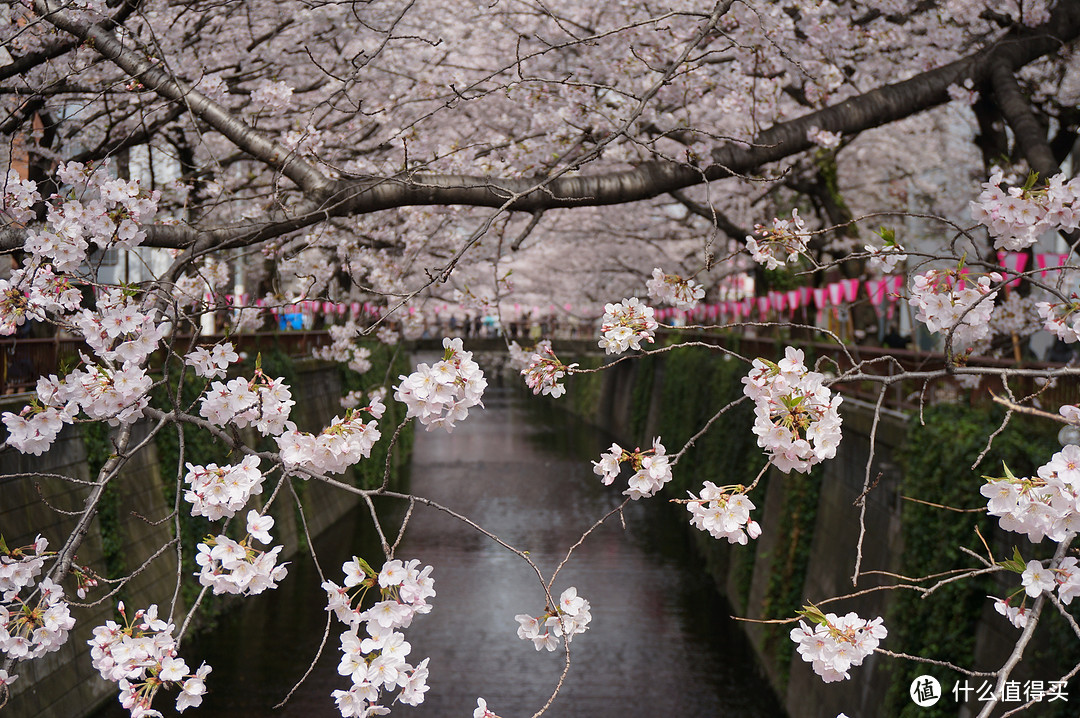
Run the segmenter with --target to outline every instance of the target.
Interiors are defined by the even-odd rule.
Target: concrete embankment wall
[[[929,416],[941,407],[927,407],[927,427],[918,426],[918,418],[884,410],[875,413],[874,406],[848,400],[842,405],[843,438],[836,456],[806,476],[769,471],[751,496],[763,534],[746,546],[730,546],[688,526],[703,563],[731,605],[716,607],[750,619],[789,619],[803,605],[897,583],[895,575],[921,576],[940,570],[934,562],[977,567],[979,561],[960,552],[959,544],[985,554],[974,527],[979,526],[998,559],[1010,556],[1015,543],[1026,556],[1044,556],[1013,534],[1004,535],[981,513],[960,514],[906,501],[903,495],[978,508],[980,475],[1002,467],[998,452],[1027,452],[1045,463],[1051,452],[1024,435],[1011,435],[1016,421],[996,438],[991,454],[976,472],[969,468],[995,426],[990,409],[956,406],[957,424]],[[749,484],[766,461],[751,432],[753,413],[746,402],[717,417],[721,408],[741,397],[744,366],[707,350],[689,349],[618,364],[600,373],[572,376],[564,403],[633,446],[648,446],[657,435],[673,454],[709,421],[714,422],[676,466],[669,498],[698,492],[706,479],[718,484]],[[760,670],[765,671],[791,718],[833,718],[842,712],[849,716],[967,716],[980,707],[976,700],[959,707],[949,694],[955,682],[966,677],[952,671],[875,654],[851,670],[851,680],[826,685],[796,653],[788,635],[794,624],[745,624],[758,655]],[[975,670],[995,671],[1004,661],[1019,633],[995,612],[986,595],[1007,596],[1020,586],[1016,574],[999,574],[950,595],[946,590],[922,602],[913,591],[876,590],[821,607],[822,611],[884,618],[891,632],[881,647],[951,660]],[[1052,681],[1073,665],[1044,642],[1015,677]],[[936,710],[919,708],[908,699],[907,686],[920,673],[938,675],[946,694]],[[930,487],[912,472],[928,473],[911,441],[929,431],[938,443],[923,453],[956,451]],[[851,582],[858,560],[863,572],[878,572]],[[860,519],[859,497],[865,497],[865,517]],[[937,600],[931,614],[918,613]],[[873,460],[870,456],[871,433],[875,434]],[[859,559],[860,525],[865,527]]]
[[[120,590],[130,612],[156,603],[165,615],[176,591],[178,575],[175,545],[148,562],[150,557],[173,538],[172,501],[178,487],[167,487],[166,482],[175,481],[175,467],[160,466],[157,446],[153,440],[132,456],[109,488],[107,526],[103,536],[102,517],[96,517],[78,552],[78,562],[106,575],[106,542],[114,542],[109,551],[122,556],[126,571],[138,573]],[[47,538],[51,550],[57,550],[75,525],[80,511],[90,490],[88,485],[48,476],[53,473],[89,482],[88,453],[82,425],[67,426],[51,449],[40,457],[26,456],[9,449],[0,455],[0,531],[10,548],[30,544],[39,533]],[[60,650],[33,661],[16,664],[13,672],[19,675],[2,715],[14,718],[78,718],[106,700],[116,700],[116,684],[104,681],[92,667],[87,643],[95,627],[117,618],[115,597],[100,603],[72,608],[77,623],[67,643]],[[317,431],[343,412],[337,400],[342,394],[338,368],[312,363],[298,366],[292,390],[296,404],[291,415],[301,430]],[[350,510],[357,503],[355,496],[316,482],[303,483],[304,512],[311,535],[316,535]],[[286,488],[275,503],[275,544],[285,545],[284,556],[293,555],[300,544],[296,509]],[[20,411],[27,402],[27,395],[4,397],[0,411]],[[139,423],[135,430],[136,440],[149,432],[150,423]],[[87,598],[96,602],[106,590],[96,589]],[[173,620],[183,620],[183,606],[178,606]],[[181,511],[191,508],[181,501]],[[273,488],[269,480],[263,489]]]

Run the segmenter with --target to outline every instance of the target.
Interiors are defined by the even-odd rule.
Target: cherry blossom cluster
[[[991,596],[987,596],[994,601],[994,607],[996,611],[1002,615],[1016,628],[1024,628],[1027,624],[1029,613],[1027,607],[1022,603],[1019,605],[1014,605],[1011,599],[1002,599]]]
[[[1039,315],[1035,298],[1022,296],[1017,292],[1011,292],[1006,296],[1005,300],[998,304],[993,313],[990,320],[992,332],[996,335],[1010,336],[1014,334],[1020,337],[1032,334],[1038,330],[1042,325],[1034,318]]]
[[[347,364],[352,371],[362,374],[370,370],[372,366],[370,359],[371,353],[370,349],[358,345],[354,343],[363,328],[351,319],[343,325],[331,325],[328,329],[332,342],[328,345],[316,348],[314,354],[316,358]]]
[[[1002,529],[1027,535],[1033,543],[1039,543],[1045,536],[1058,543],[1080,528],[1080,447],[1071,444],[1052,456],[1051,461],[1038,468],[1036,476],[1018,478],[1005,466],[1005,477],[990,478],[979,492],[988,499],[988,514],[998,517]]]
[[[328,596],[328,609],[350,628],[340,636],[342,655],[338,668],[339,675],[351,677],[352,687],[348,690],[335,690],[332,695],[343,717],[381,715],[390,711],[379,703],[381,691],[400,689],[395,701],[414,706],[422,703],[427,690],[428,658],[413,666],[405,661],[412,648],[398,629],[408,628],[415,616],[431,612],[427,598],[435,596],[430,566],[421,567],[419,560],[389,560],[378,573],[363,559],[355,557],[342,565],[345,576],[343,587],[327,580],[322,585]],[[381,599],[369,608],[362,608],[367,592],[374,589]],[[361,639],[361,627],[367,636]]]
[[[620,303],[609,303],[605,305],[605,313],[602,320],[601,329],[602,336],[597,345],[609,354],[620,354],[630,349],[641,350],[641,341],[654,342],[654,335],[658,325],[654,318],[654,311],[651,307],[641,304],[637,297],[632,297]]]
[[[34,219],[35,214],[33,210],[33,205],[41,200],[36,183],[28,179],[24,179],[13,169],[9,169],[0,191],[0,217],[6,216],[18,224],[22,224]]]
[[[537,652],[544,648],[553,652],[558,646],[562,637],[569,643],[575,635],[585,632],[591,619],[591,607],[588,601],[578,595],[576,587],[569,587],[561,594],[558,604],[555,608],[548,607],[543,615],[536,617],[526,614],[515,615],[515,619],[518,623],[517,635],[523,640],[531,640]]]
[[[57,650],[64,645],[75,622],[65,601],[63,588],[47,577],[39,583],[34,583],[43,566],[46,544],[45,538],[38,537],[34,544],[26,550],[8,551],[6,546],[0,541],[0,589],[3,593],[0,602],[0,651],[15,660],[30,660]],[[23,590],[32,589],[27,597],[19,597]]]
[[[250,455],[244,458],[240,464],[218,467],[215,463],[206,466],[187,464],[187,473],[183,481],[191,486],[185,493],[185,500],[192,504],[192,515],[197,516],[204,516],[213,521],[225,517],[231,517],[245,506],[252,495],[261,494],[263,475],[259,469],[260,460],[258,456]]]
[[[750,374],[742,379],[745,395],[755,402],[755,422],[753,431],[758,438],[758,445],[766,450],[771,463],[786,474],[791,471],[806,472],[815,464],[834,457],[841,438],[841,418],[837,410],[843,398],[834,394],[823,384],[824,375],[809,370],[803,363],[804,355],[802,351],[787,346],[784,359],[777,363],[760,358],[754,360]]]
[[[836,149],[840,144],[843,136],[839,133],[835,133],[824,130],[815,126],[811,126],[807,132],[807,139],[814,144],[825,149]]]
[[[6,411],[2,419],[9,432],[7,443],[23,453],[38,455],[48,450],[65,423],[72,423],[80,408],[92,419],[105,420],[111,424],[135,422],[148,402],[146,394],[152,384],[152,380],[141,367],[131,365],[117,371],[89,364],[85,369],[76,369],[61,381],[55,375],[40,377],[36,388],[37,398],[17,415]]]
[[[76,272],[86,260],[90,241],[103,249],[113,244],[131,248],[145,240],[145,232],[139,225],[150,221],[156,213],[160,193],[156,190],[148,193],[141,189],[137,180],[131,181],[111,177],[105,168],[106,162],[99,170],[75,162],[61,164],[57,172],[59,180],[71,187],[64,197],[53,196],[48,203],[45,230],[28,230],[25,250],[34,256],[49,259],[59,272]],[[21,207],[25,204],[28,189],[20,189]]]
[[[204,347],[199,347],[185,356],[185,363],[193,368],[198,376],[210,379],[219,379],[225,377],[229,366],[239,360],[239,355],[230,341],[215,345],[208,350]]]
[[[269,515],[261,515],[252,509],[247,515],[246,526],[247,536],[238,543],[224,535],[209,536],[197,546],[196,562],[202,569],[197,575],[202,585],[212,588],[215,595],[222,594],[256,595],[268,589],[273,589],[287,574],[286,564],[277,565],[277,558],[283,546],[277,546],[268,552],[254,547],[254,540],[267,545],[273,541],[269,531],[273,526],[275,520]]]
[[[146,312],[141,311],[138,300],[121,288],[110,288],[96,301],[96,310],[84,309],[71,319],[95,354],[108,362],[117,362],[127,366],[141,364],[157,348],[158,342],[169,332],[169,324],[161,321],[156,310],[152,308]]]
[[[1053,175],[1044,188],[1035,188],[1037,173],[1031,173],[1024,185],[1003,190],[1001,186],[1005,179],[1003,172],[997,170],[990,177],[978,199],[970,204],[973,218],[987,227],[998,249],[1020,251],[1034,244],[1043,233],[1056,230],[1070,231],[1080,227],[1080,178],[1069,179],[1065,174]]]
[[[557,398],[565,394],[565,386],[559,381],[573,370],[577,363],[568,365],[561,362],[555,354],[550,340],[540,340],[531,352],[523,350],[515,342],[511,342],[511,362],[519,368],[529,389],[536,395],[545,395]]]
[[[1037,560],[1024,561],[1018,549],[1014,548],[1014,555],[1012,559],[999,562],[1000,566],[1021,575],[1021,589],[1005,599],[989,596],[994,602],[994,609],[1006,618],[1014,627],[1022,628],[1027,625],[1029,614],[1025,604],[1028,597],[1035,598],[1045,592],[1049,593],[1057,589],[1060,602],[1067,605],[1080,593],[1080,561],[1071,556],[1063,557],[1056,566],[1044,566],[1043,561]],[[1017,605],[1015,597],[1024,593]]]
[[[756,507],[746,495],[744,487],[740,486],[719,487],[710,481],[705,481],[699,497],[691,494],[686,506],[691,515],[690,523],[696,528],[706,532],[718,539],[725,538],[729,543],[748,544],[748,539],[755,539],[762,533],[758,523],[750,518],[750,512]]]
[[[952,333],[953,340],[960,348],[969,349],[979,342],[989,338],[991,330],[990,320],[994,307],[997,291],[991,288],[991,282],[1002,282],[1002,277],[997,271],[975,277],[965,270],[948,269],[944,270],[931,270],[913,277],[909,302],[917,311],[916,318],[925,324],[930,332]]]
[[[36,402],[25,407],[19,414],[4,411],[2,420],[8,431],[7,444],[24,454],[40,455],[48,450],[66,423],[71,423],[78,411],[77,405],[72,402],[60,407],[42,405]]]
[[[1062,340],[1068,343],[1075,343],[1080,337],[1080,298],[1075,294],[1071,294],[1071,301],[1054,303],[1046,301],[1037,302],[1035,306],[1039,316],[1044,322],[1044,328]]]
[[[875,245],[864,245],[865,250],[870,254],[869,265],[875,268],[885,274],[895,271],[897,264],[907,259],[904,248],[896,239],[894,231],[883,227],[877,232],[883,240],[883,246],[879,247]]]
[[[798,652],[805,662],[811,663],[814,671],[827,683],[850,679],[849,668],[860,666],[864,659],[876,649],[880,641],[888,635],[880,617],[869,621],[859,617],[853,612],[841,617],[831,613],[825,614],[815,608],[807,608],[799,613],[813,623],[813,629],[800,620],[798,627],[789,632],[791,640],[796,643]]]
[[[270,378],[257,367],[254,377],[250,380],[239,377],[224,383],[215,380],[201,402],[200,415],[215,425],[223,427],[230,422],[240,428],[253,425],[263,436],[279,434],[285,430],[294,401],[290,391],[281,378]]]
[[[55,556],[55,552],[47,552],[48,540],[39,534],[31,545],[10,549],[0,535],[0,601],[7,602],[14,601],[21,590],[32,585],[37,575],[42,571],[46,557]],[[71,574],[76,578],[77,584],[76,592],[79,598],[85,598],[87,590],[96,586],[99,578],[93,570],[77,563],[72,563]]]
[[[313,474],[341,473],[364,458],[368,458],[374,445],[382,437],[375,420],[364,423],[363,411],[377,419],[381,418],[385,410],[384,404],[377,398],[373,398],[367,407],[347,410],[344,418],[335,416],[330,425],[317,435],[298,431],[292,422],[287,423],[287,430],[276,439],[282,460],[287,468],[301,468]]]
[[[175,709],[180,712],[201,705],[206,690],[205,679],[212,669],[205,662],[192,674],[184,659],[179,658],[176,643],[173,637],[174,625],[158,618],[158,607],[152,604],[147,609],[137,611],[129,621],[122,601],[117,608],[124,619],[124,626],[111,621],[94,629],[90,642],[92,663],[104,680],[118,683],[120,689],[119,702],[135,718],[161,715],[151,705],[161,688],[179,687]]]
[[[649,298],[655,303],[666,303],[680,309],[687,310],[691,309],[705,296],[705,291],[701,284],[691,279],[686,279],[676,274],[665,274],[661,268],[654,268],[651,279],[646,282],[646,286]]]
[[[623,493],[635,500],[652,496],[673,478],[665,448],[660,442],[660,437],[655,437],[651,449],[645,450],[638,448],[633,451],[624,450],[617,444],[612,444],[608,452],[602,454],[600,462],[593,462],[595,473],[600,476],[603,485],[611,485],[618,476],[623,462],[628,462],[635,473],[629,479],[627,488]]]
[[[481,398],[487,383],[479,366],[472,358],[472,353],[464,351],[461,338],[443,338],[444,358],[432,366],[422,362],[410,376],[399,376],[401,383],[395,387],[395,399],[406,404],[408,417],[416,417],[429,431],[436,427],[442,427],[451,433],[457,421],[467,418],[469,408],[481,404]]]
[[[809,236],[805,229],[805,223],[798,215],[798,210],[793,208],[791,220],[774,218],[772,229],[760,224],[754,225],[760,240],[748,235],[746,239],[746,247],[754,261],[764,265],[771,271],[783,266],[785,262],[796,262],[800,256],[807,251]]]
[[[62,315],[75,311],[82,301],[81,293],[75,288],[67,277],[55,275],[52,265],[41,263],[38,259],[31,257],[25,261],[24,266],[13,270],[8,279],[0,279],[0,336],[11,335],[28,320],[45,321],[49,312]]]
[[[1044,567],[1042,561],[1034,560],[1028,561],[1022,574],[1022,584],[1028,597],[1034,598],[1045,592],[1051,592],[1056,589],[1058,593],[1059,600],[1064,604],[1068,605],[1076,596],[1080,595],[1080,563],[1075,557],[1067,556],[1062,558],[1059,564],[1055,568]]]

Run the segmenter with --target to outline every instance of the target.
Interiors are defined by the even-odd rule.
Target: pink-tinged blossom
[[[1022,187],[1010,187],[1006,190],[1001,187],[1005,179],[1002,171],[995,171],[984,186],[978,199],[970,204],[973,219],[987,227],[995,242],[995,248],[1019,252],[1034,244],[1042,234],[1052,231],[1071,231],[1080,226],[1080,178],[1070,179],[1063,174],[1057,174],[1050,178],[1045,187],[1036,188],[1034,175]]]
[[[1022,575],[1022,583],[1028,596],[1033,598],[1038,596],[1045,591],[1051,591],[1055,586],[1055,582],[1053,573],[1043,567],[1042,562],[1037,560],[1033,560],[1028,562],[1025,570]]]
[[[793,208],[791,220],[774,218],[772,229],[760,224],[754,226],[759,239],[750,236],[746,236],[746,248],[756,262],[765,265],[766,269],[774,270],[784,266],[785,262],[796,262],[801,254],[806,254],[809,237],[803,220],[798,215],[798,210]]]
[[[976,343],[989,338],[991,330],[990,320],[997,292],[990,283],[1003,281],[1001,275],[995,272],[980,276],[976,279],[965,270],[945,270],[931,270],[913,277],[909,302],[917,311],[916,319],[923,322],[931,333],[952,334],[952,342],[962,351],[974,347]]]
[[[690,523],[697,529],[707,532],[716,539],[725,538],[731,543],[747,544],[749,539],[757,538],[761,532],[760,526],[750,518],[750,512],[756,507],[743,492],[743,487],[719,487],[709,481],[705,481],[698,498],[691,494],[686,506],[691,515]]]
[[[1039,316],[1044,322],[1044,328],[1066,343],[1075,343],[1080,337],[1080,297],[1073,293],[1069,302],[1037,302],[1035,306]]]
[[[93,630],[93,638],[89,641],[92,663],[104,679],[118,684],[120,703],[134,716],[161,715],[151,707],[157,693],[165,689],[179,688],[175,709],[181,712],[188,708],[199,706],[206,691],[205,679],[212,669],[204,662],[195,673],[191,673],[185,661],[178,656],[177,646],[172,634],[176,626],[157,618],[157,605],[138,611],[128,621],[122,602],[118,608],[125,621],[125,626],[109,621]]]
[[[479,366],[472,358],[472,353],[463,350],[461,338],[443,338],[444,356],[443,360],[431,366],[425,363],[419,364],[415,372],[407,376],[400,376],[401,383],[395,389],[395,399],[406,404],[408,417],[416,417],[429,431],[436,427],[441,427],[451,432],[457,422],[467,417],[469,408],[478,405],[482,406],[481,399],[487,383]]]
[[[349,690],[335,690],[332,694],[342,716],[369,716],[387,712],[377,703],[382,692],[401,689],[395,700],[410,705],[421,704],[427,691],[428,662],[426,658],[414,667],[405,661],[412,648],[397,629],[407,627],[414,616],[431,611],[426,599],[435,595],[430,565],[421,569],[418,560],[389,560],[378,573],[361,559],[356,557],[342,566],[346,576],[344,589],[329,581],[322,584],[328,595],[328,609],[350,627],[339,637],[342,655],[338,668],[339,675],[349,677],[353,684]],[[367,610],[360,610],[366,592],[374,587],[383,599]],[[361,627],[368,636],[361,639]]]
[[[800,620],[798,627],[789,632],[791,640],[797,644],[799,654],[826,683],[850,679],[849,669],[860,665],[866,657],[874,651],[887,634],[881,618],[867,621],[850,612],[842,617],[832,613],[823,614],[816,609],[810,609],[801,613],[813,622],[812,628]]]
[[[784,359],[777,363],[759,358],[754,361],[750,374],[742,379],[745,395],[755,402],[755,423],[752,431],[758,436],[758,445],[765,450],[771,463],[785,473],[792,471],[806,472],[815,464],[834,457],[841,438],[841,418],[837,410],[843,399],[824,387],[824,375],[808,370],[803,363],[803,352],[787,346]]]
[[[523,640],[532,641],[537,651],[544,650],[555,651],[560,642],[559,638],[564,638],[568,642],[576,635],[585,632],[591,619],[591,604],[577,593],[576,587],[570,587],[561,594],[557,606],[553,609],[549,607],[541,616],[536,617],[526,614],[520,614],[514,617],[518,624],[517,635]]]
[[[286,564],[277,564],[277,557],[283,547],[278,546],[266,552],[250,546],[246,540],[237,542],[223,535],[209,537],[197,545],[196,563],[202,568],[196,575],[202,585],[212,588],[215,595],[222,594],[256,595],[268,589],[276,588],[278,584],[287,574]]]
[[[836,149],[840,144],[843,136],[839,133],[835,133],[824,130],[816,126],[812,126],[807,131],[807,139],[814,144],[825,149]]]
[[[994,607],[996,611],[1006,617],[1015,628],[1023,628],[1027,625],[1028,611],[1026,607],[1022,606],[1014,606],[1005,600],[989,597],[994,600]]]
[[[184,496],[185,500],[192,504],[192,516],[204,516],[212,520],[232,516],[246,505],[251,497],[262,492],[263,475],[259,469],[260,460],[258,456],[250,455],[244,458],[240,464],[219,467],[215,464],[200,466],[188,464],[184,482],[190,485]]]
[[[605,313],[602,320],[601,329],[602,336],[597,345],[609,354],[620,354],[630,349],[640,350],[642,341],[653,343],[655,332],[658,326],[654,318],[654,310],[650,307],[642,304],[637,297],[632,297],[620,303],[610,303],[605,305]]]
[[[652,496],[671,480],[672,476],[668,457],[665,448],[660,442],[660,437],[655,437],[652,448],[647,450],[636,449],[632,452],[623,449],[616,444],[612,445],[609,451],[601,455],[601,460],[593,463],[595,473],[600,476],[603,484],[610,485],[619,474],[623,462],[628,463],[634,472],[628,481],[628,487],[624,494],[635,500]]]
[[[700,300],[704,298],[705,290],[700,284],[692,279],[686,279],[676,274],[665,274],[661,268],[653,268],[652,278],[646,282],[646,286],[650,300],[655,303],[666,303],[679,309],[686,310],[693,309]]]
[[[534,395],[546,395],[556,399],[565,393],[565,386],[559,382],[577,366],[576,364],[565,365],[555,355],[550,340],[540,340],[531,352],[522,349],[513,341],[510,347],[512,365],[524,376],[526,384]]]

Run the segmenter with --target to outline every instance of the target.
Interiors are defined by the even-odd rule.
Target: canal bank
[[[959,403],[927,405],[914,417],[884,410],[878,413],[873,462],[869,459],[875,407],[849,399],[841,406],[844,436],[835,458],[818,465],[809,475],[768,472],[751,497],[763,535],[746,546],[732,546],[686,526],[696,545],[697,560],[741,615],[750,619],[791,619],[803,605],[896,582],[884,573],[863,576],[852,588],[859,533],[860,496],[867,501],[861,569],[903,576],[926,576],[973,565],[965,549],[984,555],[983,536],[998,558],[1010,555],[1018,543],[1025,556],[1043,555],[1016,535],[1003,532],[979,510],[986,505],[979,493],[984,474],[1000,474],[1003,461],[1019,475],[1030,475],[1059,448],[1045,422],[1017,415],[999,432],[1004,412],[960,394]],[[671,498],[698,492],[706,479],[720,485],[749,484],[766,462],[751,430],[754,415],[748,401],[720,410],[741,398],[746,365],[709,349],[688,347],[619,363],[603,371],[569,378],[567,395],[559,400],[592,422],[611,428],[627,446],[646,445],[657,435],[672,454],[709,424],[676,466],[666,495]],[[1017,631],[995,611],[987,596],[1008,596],[1019,587],[1015,574],[998,573],[994,577],[948,584],[924,600],[914,591],[887,590],[867,593],[822,608],[842,614],[851,610],[865,617],[883,616],[890,633],[881,648],[985,671],[998,670],[1016,641]],[[747,630],[759,659],[791,718],[834,718],[840,711],[850,716],[942,718],[977,714],[977,700],[960,707],[949,695],[933,708],[916,707],[907,692],[914,677],[924,674],[935,676],[948,691],[966,676],[947,668],[874,654],[851,672],[851,680],[826,685],[796,653],[788,635],[793,624],[747,624]],[[1075,665],[1078,649],[1073,632],[1059,615],[1044,615],[1039,637],[1014,675],[1017,680],[1054,680]],[[1039,716],[1074,716],[1075,706],[1062,701],[1040,707]],[[941,505],[975,509],[967,514],[943,509]],[[933,502],[937,507],[906,500],[905,496]],[[599,366],[600,360],[584,358],[582,364]]]
[[[696,566],[678,515],[664,505],[639,501],[589,535],[560,574],[553,593],[572,585],[593,604],[591,628],[574,639],[571,670],[550,713],[565,718],[652,718],[658,714],[697,717],[774,718],[782,713],[763,678],[756,673],[751,649],[707,575]],[[594,521],[622,501],[618,488],[601,486],[588,459],[611,442],[610,436],[559,410],[520,396],[520,391],[493,388],[486,394],[484,410],[475,410],[449,435],[440,430],[416,435],[407,489],[465,515],[507,543],[525,551],[547,576]],[[422,706],[394,706],[392,714],[420,718],[471,715],[480,696],[501,716],[529,716],[545,702],[558,682],[563,652],[539,652],[517,636],[516,614],[543,612],[544,593],[532,570],[519,558],[463,522],[437,510],[416,505],[396,556],[433,566],[436,593],[430,614],[418,616],[404,633],[411,646],[410,663],[430,656],[430,689]],[[211,662],[210,693],[198,714],[212,718],[264,717],[283,698],[317,652],[326,618],[325,598],[310,562],[298,558],[285,584],[222,618],[217,628],[184,648],[186,660]],[[314,671],[277,714],[285,718],[328,718],[337,715],[330,692],[348,687],[348,679],[337,674],[341,625],[335,621]],[[361,506],[314,541],[326,578],[340,581],[341,563],[358,554],[378,567],[382,555],[366,509]],[[395,535],[406,510],[403,502],[384,500],[377,505],[386,530]],[[109,706],[98,718],[123,718],[119,706]]]
[[[135,453],[110,485],[76,559],[106,577],[135,574],[113,597],[97,604],[72,608],[76,623],[64,647],[39,659],[18,664],[13,672],[20,676],[2,713],[13,718],[82,718],[97,706],[116,699],[116,685],[102,680],[91,664],[89,641],[93,628],[114,619],[117,599],[137,608],[157,603],[165,613],[173,600],[179,570],[194,587],[181,592],[176,615],[180,619],[199,587],[190,574],[198,570],[192,558],[182,569],[177,565],[172,514],[176,493],[175,472],[178,461],[175,435],[166,430]],[[9,449],[0,456],[0,531],[9,546],[23,546],[43,534],[54,551],[72,531],[78,516],[71,514],[82,509],[89,487],[48,475],[62,475],[89,482],[112,449],[104,425],[79,424],[66,426],[50,450],[41,456],[27,456]],[[326,362],[298,361],[267,355],[262,358],[266,370],[288,375],[294,398],[293,419],[302,430],[318,431],[343,411],[338,400],[355,379]],[[317,482],[298,482],[309,534],[318,535],[356,506],[358,498]],[[275,503],[275,545],[283,545],[282,557],[291,561],[305,549],[304,530],[291,499],[286,493]],[[187,431],[186,463],[227,463],[228,451],[220,442]],[[210,525],[187,516],[180,527],[190,557]],[[0,410],[19,412],[28,401],[27,395],[14,395],[0,405]],[[133,431],[136,438],[147,435],[149,422],[139,422]],[[92,602],[104,592],[100,589],[87,597]],[[215,610],[224,610],[226,601],[219,599]],[[350,473],[344,481],[364,481]],[[253,433],[245,437],[250,443],[257,440]],[[182,512],[191,508],[181,501]]]

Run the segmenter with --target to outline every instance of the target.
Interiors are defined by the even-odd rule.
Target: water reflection
[[[646,502],[632,505],[621,521],[616,517],[589,536],[556,581],[555,594],[573,584],[592,604],[593,624],[573,642],[573,668],[549,715],[629,718],[662,715],[756,717],[783,713],[754,670],[748,649],[727,616],[731,611],[693,564],[681,518]],[[418,432],[411,476],[412,490],[468,516],[507,543],[525,550],[548,576],[582,532],[621,500],[618,488],[600,485],[586,457],[597,457],[610,439],[562,414],[540,415],[506,393],[486,397],[487,410],[474,413],[451,434]],[[417,506],[397,556],[433,565],[436,591],[432,613],[417,618],[405,636],[413,647],[410,663],[430,655],[430,690],[423,706],[395,708],[394,714],[416,718],[470,716],[480,695],[502,716],[529,716],[547,699],[562,669],[562,653],[539,653],[516,636],[515,613],[542,613],[545,597],[531,567],[470,527],[439,511]],[[264,715],[285,694],[315,654],[326,618],[325,600],[310,562],[299,560],[275,595],[259,596],[183,653],[191,666],[204,658],[214,666],[201,716],[240,718]],[[340,625],[336,621],[315,672],[278,715],[311,718],[336,715],[330,691],[348,688],[348,680],[336,674]],[[317,540],[322,566],[338,582],[341,563],[355,552],[378,566],[379,556],[366,511],[359,511]],[[401,519],[402,505],[380,504],[393,533]],[[125,715],[116,708],[98,718]]]

